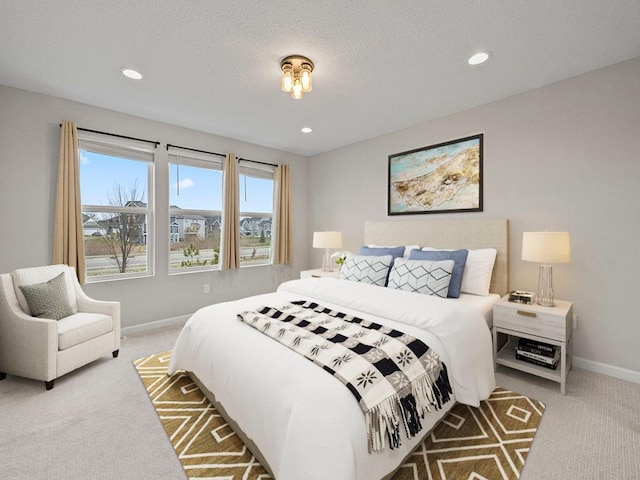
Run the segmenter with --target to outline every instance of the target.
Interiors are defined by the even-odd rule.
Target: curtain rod
[[[215,155],[222,157],[226,157],[226,155],[215,152],[206,151],[192,148],[179,146],[177,145],[167,144],[166,148],[173,147],[195,152],[208,154]],[[243,158],[238,158],[238,161],[245,161],[270,166],[277,167],[278,165],[270,163],[257,161],[249,159]]]
[[[266,165],[274,167],[278,167],[280,165],[265,162],[257,161],[249,159],[243,158],[238,158],[239,161],[245,161],[259,164]]]
[[[77,130],[93,133],[116,137],[131,140],[146,142],[154,145],[154,148],[157,148],[160,142],[154,141],[133,137],[117,134],[89,129],[78,127],[76,126]],[[59,125],[62,127],[62,124]]]
[[[154,141],[112,133],[77,127],[77,130],[93,133],[101,134],[121,138],[132,140],[140,141],[153,144],[156,149],[161,142]],[[177,145],[167,144],[167,151],[170,146],[190,151],[226,157],[226,155],[215,152],[212,152],[201,150],[186,147],[182,147]],[[238,158],[238,161],[245,161],[274,167],[278,167],[278,165],[272,163],[264,162],[243,158]],[[62,124],[59,126],[62,127]]]
[[[172,147],[195,152],[207,154],[214,155],[222,157],[227,157],[225,156],[227,155],[214,152],[207,151],[185,147],[180,146],[171,144],[167,144],[165,149],[169,150],[169,147]]]

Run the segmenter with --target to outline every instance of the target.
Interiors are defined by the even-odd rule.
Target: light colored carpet
[[[521,479],[526,480],[546,479],[615,480],[640,480],[640,385],[611,377],[575,368],[568,373],[566,396],[559,395],[559,384],[499,366],[496,378],[499,385],[533,397],[545,403],[546,409]]]
[[[123,340],[119,358],[106,357],[57,380],[53,390],[46,392],[43,383],[10,376],[0,383],[0,480],[80,479],[103,480],[121,479],[150,480],[187,479],[184,471],[140,381],[132,362],[140,357],[172,348],[180,329],[175,328],[133,336]],[[501,386],[539,400],[547,406],[522,475],[521,480],[610,480],[640,480],[640,385],[578,369],[569,372],[566,397],[559,394],[559,384],[501,367],[497,373],[497,383]]]
[[[452,409],[393,476],[391,480],[412,480],[431,479],[436,480],[477,479],[518,480],[544,411],[544,405],[532,399],[497,387],[488,399],[475,408],[459,404]],[[246,447],[223,418],[185,372],[180,371],[169,377],[166,372],[172,355],[169,351],[142,357],[135,362],[136,368],[169,437],[189,477],[226,480],[264,480],[272,478]]]

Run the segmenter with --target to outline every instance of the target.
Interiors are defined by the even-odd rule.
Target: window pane
[[[150,162],[130,159],[129,156],[139,156],[139,153],[121,146],[106,146],[102,144],[94,144],[85,140],[79,150],[83,229],[85,241],[86,273],[89,280],[98,280],[110,276],[147,274],[151,272],[150,253],[150,241],[151,229],[149,224],[151,208],[148,204],[149,190],[152,185],[149,178]],[[95,153],[101,149],[108,149],[108,153]],[[153,157],[150,153],[148,158],[152,161]]]
[[[83,212],[83,227],[85,240],[86,272],[88,277],[94,277],[127,273],[142,273],[147,271],[147,214],[121,213]]]
[[[170,271],[181,271],[193,269],[217,269],[219,264],[222,191],[222,171],[215,169],[192,166],[183,164],[170,163],[170,218],[169,225],[170,261]]]
[[[273,214],[273,180],[269,179],[257,178],[240,174],[239,180],[240,184],[239,192],[240,198],[240,212],[255,212]]]
[[[201,210],[211,210],[220,211],[222,200],[222,171],[203,168],[180,164],[170,163],[170,203],[172,207],[177,206],[182,209]]]
[[[258,265],[270,263],[271,255],[272,223],[273,211],[273,179],[258,178],[241,174],[240,179],[240,262],[241,266]]]
[[[247,216],[241,213],[240,224],[240,260],[241,266],[257,265],[270,263],[271,253],[271,232],[272,220],[270,216],[255,215]]]
[[[148,167],[146,162],[139,161],[96,153],[80,149],[80,181],[82,200],[83,205],[101,205],[124,206],[129,199],[147,203],[147,177]]]

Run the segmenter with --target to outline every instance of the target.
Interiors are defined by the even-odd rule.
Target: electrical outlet
[[[203,285],[203,293],[205,294],[209,294],[210,292],[210,285],[207,283]]]
[[[576,330],[578,329],[578,316],[579,315],[575,314],[573,316],[573,329]]]

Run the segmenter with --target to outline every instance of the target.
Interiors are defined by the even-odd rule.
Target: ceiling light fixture
[[[298,55],[292,55],[283,59],[280,64],[283,73],[282,82],[282,89],[284,92],[291,93],[292,98],[299,99],[303,98],[303,93],[309,93],[312,89],[312,73],[314,66],[312,61],[306,57]]]
[[[121,70],[122,74],[131,79],[138,80],[142,79],[142,74],[135,70],[128,68],[121,68]]]
[[[312,132],[312,128],[308,127],[303,127],[302,129],[301,127],[301,132],[304,133],[310,133]]]
[[[478,65],[483,63],[487,61],[490,55],[488,52],[478,52],[470,57],[468,61],[469,65]]]

